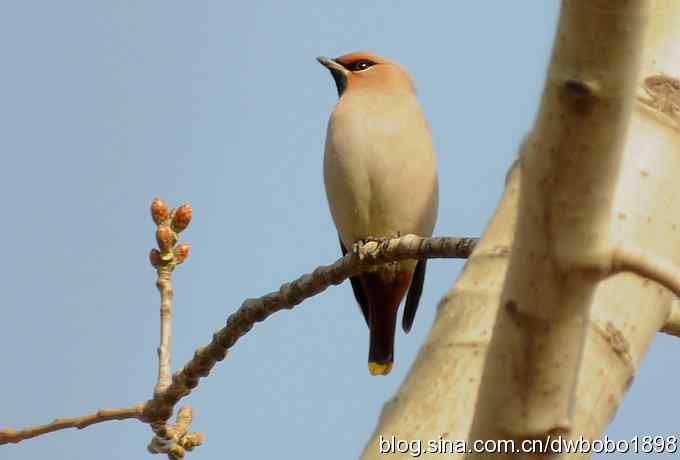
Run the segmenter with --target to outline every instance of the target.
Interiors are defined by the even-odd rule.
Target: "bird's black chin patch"
[[[342,96],[342,95],[345,90],[347,86],[347,75],[340,70],[336,69],[329,69],[335,82],[338,92],[338,96]]]

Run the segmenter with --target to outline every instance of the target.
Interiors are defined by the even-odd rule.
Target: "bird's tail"
[[[378,273],[370,273],[362,275],[361,279],[367,299],[369,314],[370,341],[368,363],[369,372],[373,375],[387,375],[391,370],[393,361],[396,320],[399,306],[410,284],[412,276],[411,271],[400,271],[395,274],[396,276],[385,277]]]

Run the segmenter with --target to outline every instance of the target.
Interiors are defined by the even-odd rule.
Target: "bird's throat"
[[[335,82],[339,98],[343,94],[347,86],[347,75],[338,69],[329,69]]]

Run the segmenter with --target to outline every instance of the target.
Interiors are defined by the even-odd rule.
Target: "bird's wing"
[[[367,325],[369,325],[369,314],[367,298],[362,285],[360,281],[358,276],[352,276],[350,280],[354,295],[360,307],[364,317]],[[340,238],[340,240],[340,245],[343,257],[348,252]]]
[[[416,266],[406,300],[402,323],[403,330],[407,333],[410,331],[416,314],[420,298],[422,293],[427,260],[419,260]]]

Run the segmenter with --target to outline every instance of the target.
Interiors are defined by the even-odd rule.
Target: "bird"
[[[414,83],[406,69],[396,62],[366,51],[357,51],[335,58],[317,57],[318,62],[330,71],[338,91],[338,100],[330,116],[327,127],[323,165],[324,184],[331,215],[339,236],[341,251],[344,255],[358,243],[408,234],[430,237],[436,224],[438,209],[438,183],[436,159],[429,126],[416,95]],[[407,260],[375,266],[371,271],[350,278],[352,289],[369,329],[369,345],[368,368],[371,375],[388,375],[393,367],[396,323],[400,304],[406,295],[402,326],[406,334],[411,330],[422,292],[426,269],[426,260]]]

